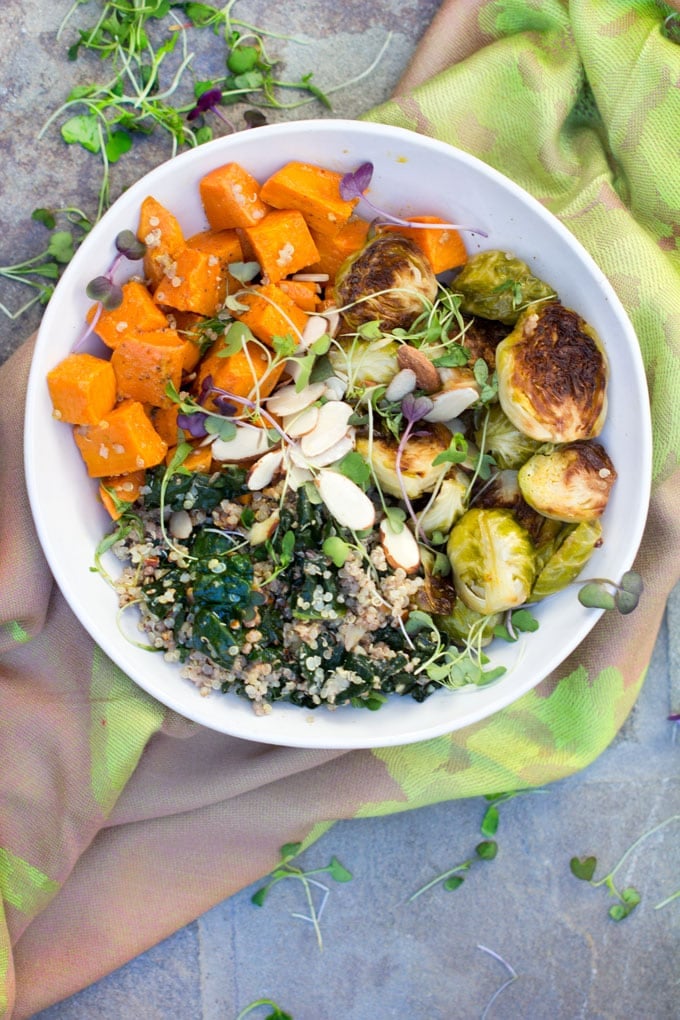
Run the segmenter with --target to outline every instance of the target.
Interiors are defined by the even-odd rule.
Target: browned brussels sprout
[[[540,442],[564,443],[593,438],[602,430],[607,411],[608,362],[603,346],[595,330],[576,313],[556,301],[525,311],[508,337],[499,344],[496,353],[499,401],[504,412],[519,431]]]
[[[594,550],[602,542],[602,527],[599,520],[582,522],[566,528],[560,542],[556,542],[554,550],[540,570],[531,593],[530,602],[536,602],[563,589],[577,577],[590,558]]]
[[[341,309],[345,326],[354,331],[364,323],[378,320],[383,331],[388,332],[396,328],[408,329],[417,317],[425,310],[427,302],[433,302],[437,291],[437,282],[428,261],[420,249],[409,239],[394,233],[376,235],[358,252],[347,259],[337,273],[334,290],[337,306]]]
[[[533,275],[526,263],[513,255],[504,251],[492,250],[479,253],[471,257],[454,280],[452,288],[462,296],[461,308],[463,312],[513,325],[523,309],[532,303],[556,296],[553,288]]]
[[[536,453],[518,471],[518,483],[525,501],[539,513],[553,519],[570,523],[589,521],[602,515],[605,509],[617,474],[613,464],[602,445],[598,443],[578,442],[559,447],[549,453]]]

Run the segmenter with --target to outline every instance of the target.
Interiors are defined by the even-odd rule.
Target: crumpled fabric
[[[444,3],[390,102],[366,114],[367,118],[427,134],[466,150],[503,172],[544,203],[586,247],[614,286],[637,331],[648,378],[654,430],[653,491],[648,523],[635,566],[647,585],[641,604],[630,618],[606,614],[561,668],[520,700],[488,719],[447,736],[403,747],[353,751],[306,750],[255,744],[216,733],[180,718],[147,696],[108,660],[79,625],[51,578],[32,524],[22,467],[22,401],[33,344],[29,341],[0,368],[1,392],[15,397],[0,401],[0,763],[0,1011],[23,1019],[92,983],[274,868],[282,843],[317,838],[334,820],[381,815],[451,799],[544,785],[584,768],[608,746],[630,711],[642,685],[667,598],[679,575],[680,323],[680,46],[661,32],[665,17],[680,7],[644,0],[450,0]]]

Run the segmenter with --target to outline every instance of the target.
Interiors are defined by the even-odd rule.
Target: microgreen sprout
[[[379,222],[384,222],[410,228],[450,229],[474,233],[484,237],[489,236],[486,232],[479,228],[450,223],[421,223],[399,217],[376,206],[365,194],[369,187],[373,176],[374,168],[372,162],[364,162],[354,171],[347,172],[342,178],[340,184],[340,194],[343,199],[349,201],[356,199],[362,200],[375,212]]]
[[[594,889],[604,885],[617,902],[609,908],[608,913],[611,919],[618,922],[628,917],[641,901],[641,895],[636,888],[630,886],[619,890],[614,881],[615,875],[637,848],[648,839],[668,826],[680,820],[680,815],[672,815],[644,833],[627,849],[613,868],[603,877],[595,881],[594,876],[598,862],[595,856],[572,857],[570,861],[571,874],[578,879],[588,882]],[[656,905],[655,909],[660,909],[680,896],[680,889]]]
[[[474,847],[474,855],[439,874],[415,891],[409,898],[407,902],[412,902],[427,891],[440,884],[445,890],[450,891],[458,889],[463,883],[466,875],[474,865],[482,861],[492,861],[498,854],[498,845],[494,838],[498,828],[500,815],[499,806],[524,792],[539,792],[537,791],[508,791],[503,793],[486,795],[485,799],[488,805],[485,809],[480,826],[480,832],[485,838]]]
[[[644,587],[642,579],[637,572],[630,570],[625,572],[618,583],[609,579],[595,578],[583,582],[578,594],[579,603],[588,608],[597,608],[607,610],[615,610],[624,615],[633,611],[637,606]]]
[[[319,923],[329,895],[329,888],[317,880],[315,876],[328,875],[336,882],[344,883],[352,880],[352,873],[345,868],[334,855],[325,867],[303,870],[290,862],[299,854],[302,843],[289,843],[281,847],[280,852],[281,862],[270,875],[269,880],[252,895],[251,902],[258,906],[262,906],[273,887],[280,882],[287,879],[293,879],[302,883],[309,914],[295,913],[291,916],[311,923],[314,929],[319,949],[323,949],[323,942]],[[316,906],[312,893],[312,887],[321,890],[322,896],[320,906]]]
[[[264,1007],[273,1009],[263,1020],[293,1020],[292,1015],[285,1011],[273,1000],[266,998],[262,998],[252,1002],[241,1011],[236,1018],[236,1020],[242,1020],[257,1008]]]
[[[508,979],[501,984],[491,997],[483,1011],[480,1020],[485,1020],[493,1004],[503,991],[513,983],[519,976],[511,965],[497,953],[481,944],[477,944],[477,948],[486,953],[501,964],[510,975]]]

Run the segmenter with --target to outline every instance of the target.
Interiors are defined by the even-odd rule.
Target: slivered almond
[[[401,568],[407,573],[413,573],[418,570],[420,563],[420,550],[417,542],[413,534],[405,524],[399,532],[395,530],[387,517],[381,521],[379,530],[381,544],[388,564],[394,569]]]
[[[329,401],[320,408],[317,423],[313,430],[303,435],[300,441],[300,447],[305,457],[314,457],[335,445],[346,435],[348,428],[348,421],[353,412],[352,406],[342,401]]]
[[[253,546],[263,544],[267,539],[271,537],[279,523],[279,510],[277,509],[268,517],[262,521],[257,521],[250,529],[248,533],[248,543]]]
[[[250,426],[237,426],[237,434],[233,439],[225,440],[218,438],[212,443],[212,454],[215,460],[226,462],[249,460],[260,456],[269,450],[270,444],[266,430]]]
[[[325,387],[326,387],[324,395],[328,400],[342,400],[347,390],[347,383],[337,376],[334,375],[329,377],[325,380]]]
[[[397,372],[390,382],[385,391],[385,399],[391,402],[399,401],[405,396],[413,391],[417,385],[417,379],[414,371],[410,368],[405,368]]]
[[[324,393],[325,387],[324,381],[310,384],[298,392],[294,384],[285,386],[278,390],[271,396],[266,399],[267,410],[275,415],[284,416],[299,412],[314,403]]]
[[[316,426],[319,415],[319,407],[313,404],[294,414],[283,417],[283,426],[286,433],[292,438],[298,438],[311,430]]]
[[[338,523],[355,531],[361,531],[371,528],[375,522],[375,509],[372,502],[359,486],[346,476],[329,468],[320,471],[316,479],[316,484],[320,495],[328,510]]]
[[[477,389],[470,387],[463,387],[442,391],[431,396],[433,407],[423,418],[430,423],[441,422],[446,422],[456,418],[479,398],[479,393]]]
[[[432,393],[441,388],[441,380],[437,369],[426,355],[418,349],[407,345],[401,345],[397,354],[397,362],[400,369],[410,369],[414,372],[418,387],[427,393]]]
[[[310,467],[317,468],[326,467],[340,460],[354,449],[354,430],[351,431],[330,447],[316,455],[305,458],[307,463]]]
[[[324,316],[316,315],[312,315],[308,319],[302,332],[302,349],[306,349],[318,340],[325,334],[329,333],[329,322]]]
[[[280,469],[283,461],[283,450],[279,448],[268,452],[258,459],[251,467],[247,476],[247,486],[250,491],[260,491],[270,484]]]

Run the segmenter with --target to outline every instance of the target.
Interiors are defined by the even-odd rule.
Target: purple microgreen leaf
[[[339,187],[341,197],[346,201],[356,198],[364,197],[364,192],[369,186],[372,178],[374,167],[371,162],[365,162],[358,167],[354,172],[349,172],[342,177]]]
[[[103,307],[107,310],[113,310],[119,307],[123,300],[123,293],[121,288],[115,284],[106,276],[99,276],[90,281],[86,288],[86,295],[93,300],[100,302]]]
[[[130,230],[123,230],[115,237],[115,245],[118,252],[131,261],[136,261],[144,257],[146,251],[146,246],[143,241],[139,240],[135,234]]]
[[[196,412],[187,414],[181,413],[177,415],[177,423],[179,427],[190,434],[193,438],[203,438],[209,434],[205,426],[207,415],[201,412]]]
[[[415,396],[411,393],[404,395],[401,404],[402,413],[411,426],[412,425],[426,416],[432,409],[434,405],[432,400],[425,396]]]
[[[186,114],[189,121],[196,119],[204,113],[214,109],[222,101],[222,91],[217,86],[206,90],[199,96],[194,107]]]

